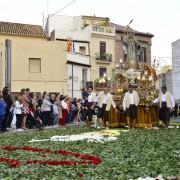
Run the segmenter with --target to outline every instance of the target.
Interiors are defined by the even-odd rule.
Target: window
[[[41,59],[39,58],[29,58],[29,72],[32,73],[41,73]]]
[[[100,67],[99,70],[99,77],[103,77],[106,73],[107,76],[107,68],[105,67]]]
[[[146,53],[146,48],[143,47],[142,49],[143,53],[143,62],[146,63],[147,62]]]
[[[146,53],[146,48],[142,47],[139,49],[138,56],[138,60],[141,62],[146,63],[147,62]]]
[[[127,45],[124,44],[123,47],[123,57],[125,63],[127,60]]]
[[[100,41],[100,59],[102,60],[106,60],[106,42],[102,41]]]
[[[82,70],[82,86],[85,87],[86,87],[87,77],[87,70],[88,69],[84,68]]]
[[[84,46],[79,46],[79,54],[84,55],[86,55],[86,47]]]

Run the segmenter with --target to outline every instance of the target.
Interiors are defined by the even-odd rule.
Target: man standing
[[[89,87],[88,89],[87,104],[87,117],[86,121],[87,127],[90,127],[91,125],[92,120],[94,112],[94,107],[97,101],[96,94],[97,93],[93,92],[93,87]]]
[[[168,128],[170,120],[170,111],[172,111],[173,110],[175,106],[175,102],[173,97],[170,93],[170,92],[167,91],[167,87],[166,86],[162,86],[161,90],[162,92],[160,93],[158,98],[153,101],[154,103],[158,103],[158,102],[160,103],[159,118],[164,124],[166,128]]]
[[[129,128],[130,126],[130,121],[134,122],[132,124],[133,128],[135,127],[136,123],[137,111],[137,107],[139,103],[139,97],[138,93],[134,90],[133,91],[133,87],[134,86],[130,85],[129,86],[128,92],[126,92],[123,100],[123,108],[126,114],[127,124]]]
[[[114,109],[115,107],[116,109],[116,106],[113,100],[113,98],[111,94],[109,92],[108,88],[106,87],[105,86],[104,91],[101,91],[98,96],[98,108],[99,106],[98,113],[98,117],[100,125],[107,127],[108,127],[108,113],[110,110],[112,105]]]

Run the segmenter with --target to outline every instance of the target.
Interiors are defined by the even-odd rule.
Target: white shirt
[[[162,102],[166,102],[166,94],[163,94],[162,92],[161,99],[162,97]]]
[[[109,98],[107,94],[104,94],[104,97],[103,104],[108,104]]]
[[[22,103],[21,105],[19,101],[15,101],[15,103],[14,114],[22,114],[22,109],[23,105]]]
[[[134,98],[134,94],[133,93],[129,93],[129,96],[130,104],[133,105],[135,104]]]
[[[67,109],[67,104],[63,99],[61,102],[61,105],[63,109]]]
[[[93,97],[91,92],[88,96],[88,102],[93,102]]]
[[[58,114],[59,112],[58,111],[58,107],[55,103],[53,106],[53,114]]]
[[[166,93],[164,94],[165,93],[161,93],[161,98],[162,102],[166,102]],[[175,103],[174,99],[172,95],[170,95],[170,96],[172,107],[175,107]],[[158,98],[154,100],[153,103],[158,103],[159,102],[159,98]]]

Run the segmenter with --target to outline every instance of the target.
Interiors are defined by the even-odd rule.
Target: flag
[[[72,42],[70,38],[67,40],[67,52],[72,52]]]
[[[72,45],[72,53],[75,54],[75,42],[73,40]]]

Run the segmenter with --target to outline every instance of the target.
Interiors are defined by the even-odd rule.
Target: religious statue
[[[138,67],[137,55],[136,48],[138,44],[138,43],[134,37],[134,34],[133,29],[131,29],[128,25],[127,28],[127,37],[125,41],[126,47],[127,45],[127,64],[128,68],[130,68],[137,69]]]
[[[126,66],[127,72],[126,70],[126,75],[129,80],[129,81],[131,84],[135,84],[135,80],[136,80],[140,73],[138,69],[138,58],[137,60],[138,48],[139,44],[137,40],[134,38],[134,34],[133,29],[131,29],[128,25],[127,27],[127,37],[124,42],[126,46],[127,54],[127,61]]]

